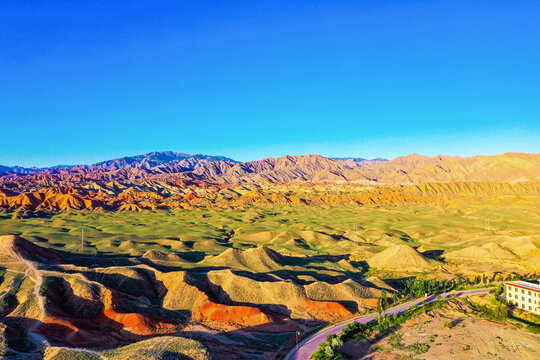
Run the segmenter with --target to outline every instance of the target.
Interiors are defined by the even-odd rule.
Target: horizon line
[[[200,156],[223,157],[238,163],[246,163],[256,161],[261,161],[267,159],[276,159],[288,156],[302,156],[302,157],[315,155],[324,157],[332,160],[339,159],[362,159],[368,161],[381,160],[390,161],[401,157],[405,157],[414,155],[427,157],[430,158],[441,156],[464,158],[468,158],[482,156],[498,156],[506,154],[529,154],[531,155],[540,154],[540,152],[505,151],[501,153],[483,154],[478,154],[466,156],[455,154],[437,154],[431,156],[413,152],[405,155],[399,155],[391,158],[381,157],[371,158],[371,159],[358,156],[328,156],[316,153],[300,154],[284,154],[280,156],[268,156],[258,159],[243,161],[237,160],[225,155],[216,155],[205,153],[187,153],[170,150],[164,150],[162,151],[153,151],[131,155],[116,157],[89,163],[66,164],[56,163],[54,165],[38,166],[28,166],[16,164],[14,165],[8,165],[0,163],[0,166],[11,167],[19,167],[27,169],[34,169],[41,170],[54,168],[84,166],[89,166],[103,162],[119,159],[158,153],[172,152],[178,154],[193,156]]]

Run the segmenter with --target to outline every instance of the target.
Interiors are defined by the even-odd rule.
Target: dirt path
[[[7,270],[14,272],[23,274],[22,278],[17,281],[20,283],[27,277],[34,283],[33,294],[37,302],[39,310],[38,321],[32,324],[28,329],[28,333],[33,342],[38,345],[38,348],[45,349],[50,346],[50,345],[46,338],[37,333],[38,326],[45,316],[45,298],[40,293],[43,282],[43,278],[40,271],[33,262],[17,255],[16,259],[24,264],[28,269],[24,272],[13,270]],[[84,352],[97,356],[103,360],[107,360],[107,358],[98,352],[92,350],[80,348],[62,347],[63,348]],[[11,289],[18,284],[12,284],[3,294],[7,293]],[[28,273],[33,273],[33,277]]]
[[[33,341],[38,345],[38,348],[45,348],[49,346],[48,341],[42,336],[36,333],[37,328],[43,319],[45,315],[45,302],[44,297],[40,294],[40,290],[43,282],[43,279],[34,263],[16,254],[16,259],[23,263],[27,267],[27,271],[25,273],[25,277],[27,277],[34,283],[33,294],[35,298],[38,305],[39,310],[37,322],[33,322],[31,326],[28,329],[28,333]],[[32,271],[35,278],[30,275]]]

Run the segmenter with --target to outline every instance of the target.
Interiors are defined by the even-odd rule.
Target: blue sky
[[[383,157],[390,158],[411,153],[460,155],[493,154],[509,151],[540,152],[540,1],[214,1],[100,1],[70,2],[52,1],[0,1],[0,164],[31,166],[85,163],[158,150],[224,155],[243,161],[281,155],[318,153],[326,156]]]

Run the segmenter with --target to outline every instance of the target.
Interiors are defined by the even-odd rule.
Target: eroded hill
[[[287,257],[265,247],[228,251],[210,258],[194,268],[168,263],[149,255],[144,257],[84,256],[42,247],[18,236],[1,236],[0,241],[0,261],[4,267],[0,286],[3,296],[1,323],[7,351],[37,358],[46,353],[48,357],[59,351],[54,348],[86,348],[95,351],[120,348],[129,344],[162,335],[174,335],[171,341],[193,339],[203,343],[202,349],[210,349],[214,359],[245,358],[265,358],[282,345],[274,339],[289,338],[294,329],[308,330],[326,323],[346,319],[370,309],[382,290],[377,281],[345,279],[347,272],[343,270],[314,271],[308,264],[300,265],[305,259]],[[331,299],[321,299],[314,287],[328,286]],[[289,276],[296,273],[311,273],[312,279],[295,280]],[[253,343],[250,338],[255,336],[265,339],[263,345]],[[237,346],[228,346],[233,338]],[[194,358],[206,358],[202,350],[202,355]],[[386,285],[386,291],[394,291]]]

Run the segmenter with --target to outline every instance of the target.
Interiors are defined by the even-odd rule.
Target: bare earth
[[[411,358],[420,359],[512,359],[520,360],[537,359],[540,352],[540,337],[524,329],[520,329],[511,324],[502,324],[482,319],[450,309],[427,312],[407,322],[395,333],[401,335],[404,347],[416,343],[429,344],[429,350],[423,354],[416,354],[410,350],[402,349],[392,345],[390,336],[378,341],[350,341],[345,344],[343,351],[354,359],[387,360]],[[449,328],[444,326],[447,321],[452,321],[453,327]],[[369,349],[372,344],[380,349],[374,351]]]

